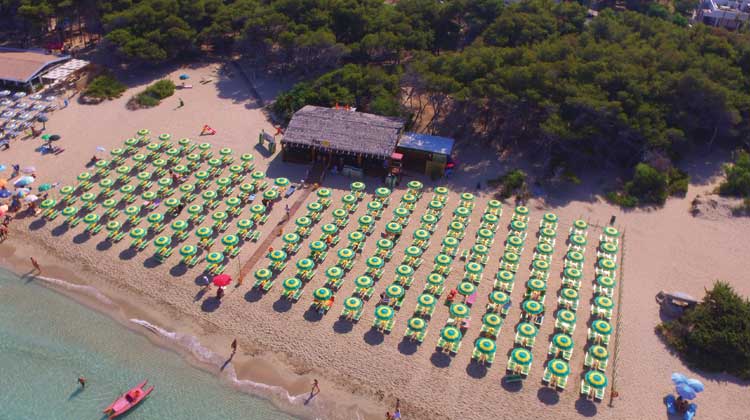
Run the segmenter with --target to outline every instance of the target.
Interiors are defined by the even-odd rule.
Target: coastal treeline
[[[577,167],[632,168],[636,178],[609,197],[623,205],[661,203],[669,194],[682,192],[687,176],[674,170],[673,162],[696,147],[741,146],[750,133],[750,35],[699,25],[687,27],[683,18],[694,2],[686,0],[674,4],[675,15],[649,1],[627,1],[630,11],[601,10],[595,18],[580,3],[529,0],[506,5],[503,0],[401,0],[393,3],[380,0],[128,0],[106,1],[80,0],[2,0],[3,12],[30,37],[40,37],[58,27],[57,22],[77,22],[104,35],[105,45],[125,60],[143,63],[158,63],[210,50],[220,54],[238,53],[275,72],[302,74],[306,80],[278,99],[273,110],[284,120],[305,104],[327,105],[350,104],[364,111],[404,116],[424,130],[506,147],[527,148],[552,173],[570,171]]]

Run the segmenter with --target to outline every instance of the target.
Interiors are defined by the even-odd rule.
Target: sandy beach
[[[345,238],[333,250],[295,305],[280,299],[282,279],[295,275],[294,263],[307,255],[307,246],[333,218],[329,209],[266,295],[252,290],[252,272],[268,263],[261,258],[240,287],[230,286],[219,305],[212,298],[214,292],[202,293],[203,262],[187,270],[175,255],[161,265],[151,263],[152,247],[137,254],[128,251],[129,238],[113,245],[104,241],[106,233],[92,237],[82,234],[84,225],[65,230],[62,218],[46,223],[37,217],[21,216],[11,224],[11,237],[0,245],[2,264],[21,273],[29,271],[28,257],[34,255],[43,267],[43,276],[91,286],[112,301],[110,305],[89,292],[67,290],[141,332],[167,344],[160,332],[166,331],[195,337],[206,351],[180,350],[208,370],[219,372],[215,364],[229,356],[231,339],[238,338],[240,351],[221,375],[236,375],[249,391],[270,398],[276,405],[304,418],[355,419],[382,419],[400,397],[404,418],[413,419],[573,419],[595,416],[602,419],[647,419],[667,417],[662,398],[673,390],[669,375],[676,370],[703,379],[707,390],[698,397],[698,419],[744,419],[750,408],[747,383],[727,376],[691,371],[660,341],[653,328],[661,321],[654,297],[660,290],[686,292],[700,298],[717,278],[729,282],[741,295],[750,296],[750,283],[746,281],[750,266],[742,241],[750,235],[750,223],[744,218],[691,216],[688,210],[694,195],[710,193],[718,181],[721,160],[718,153],[685,163],[695,179],[685,198],[671,198],[662,209],[623,211],[594,196],[609,179],[597,174],[581,185],[546,186],[530,203],[529,233],[511,299],[514,304],[498,337],[495,363],[487,369],[471,364],[471,353],[502,251],[514,203],[506,202],[473,312],[473,321],[455,358],[435,352],[440,330],[450,315],[443,299],[432,316],[424,342],[420,347],[403,341],[403,334],[451,217],[442,217],[400,310],[396,314],[393,332],[384,336],[371,330],[378,295],[385,289],[427,207],[432,188],[441,185],[451,188],[445,214],[454,211],[462,191],[476,194],[476,206],[460,249],[471,245],[492,192],[474,186],[524,161],[522,156],[492,157],[478,145],[460,144],[457,158],[461,166],[451,179],[435,183],[420,175],[407,178],[422,180],[426,190],[394,251],[395,257],[384,266],[385,277],[376,283],[374,297],[365,303],[361,320],[355,324],[339,320],[343,299],[354,291],[354,279],[365,270],[364,257],[370,256],[395,204],[391,204],[345,279],[332,310],[321,318],[309,311],[313,290],[326,282],[322,272],[337,261],[335,251],[345,246]],[[153,109],[126,111],[125,102],[151,80],[125,80],[131,87],[121,98],[90,107],[76,103],[51,114],[46,131],[62,135],[62,155],[41,155],[37,150],[41,140],[18,140],[0,159],[4,165],[36,166],[39,183],[73,184],[98,145],[110,151],[141,128],[212,143],[215,148],[230,147],[237,153],[254,153],[256,166],[271,178],[285,176],[294,182],[304,175],[307,166],[286,164],[256,146],[259,131],[276,132],[236,71],[220,72],[218,63],[178,68],[165,75],[176,81],[179,74],[187,73],[194,88],[180,90]],[[560,217],[559,237],[553,251],[548,288],[555,293],[560,289],[567,230],[578,217],[591,223],[581,290],[581,303],[568,388],[559,394],[541,383],[557,305],[547,304],[545,321],[539,332],[530,374],[521,387],[502,385],[507,359],[513,346],[514,328],[521,318],[521,303],[541,216],[550,210]],[[618,349],[615,378],[601,404],[579,399],[578,384],[584,371],[584,353],[598,238],[613,214],[617,219],[615,224],[624,234],[623,277],[618,278],[620,323],[616,325]],[[228,264],[226,273],[236,277],[243,265],[284,218],[284,204],[291,205],[305,195],[303,190],[276,204],[258,242],[245,244],[239,255]],[[350,179],[330,174],[322,185],[333,190],[334,209],[349,190]],[[343,237],[356,228],[356,218],[364,214],[367,198],[338,235]],[[456,261],[445,287],[454,288],[462,278],[462,262]],[[279,86],[269,81],[259,89],[265,100],[272,100]],[[320,379],[322,392],[311,400],[308,396],[313,378]],[[218,130],[216,136],[198,136],[204,123]],[[381,184],[379,179],[366,178],[368,196]],[[162,330],[147,329],[131,319],[144,320]],[[304,214],[304,205],[316,199],[311,193],[293,218]],[[394,203],[405,193],[405,186],[393,191]],[[612,386],[620,395],[609,405]],[[283,244],[278,236],[271,245],[277,249]],[[606,373],[612,382],[613,366]],[[186,105],[177,109],[180,98]]]

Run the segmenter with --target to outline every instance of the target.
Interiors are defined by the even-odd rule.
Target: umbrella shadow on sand
[[[262,291],[260,289],[256,288],[252,288],[246,293],[244,298],[248,302],[252,303],[260,301],[264,295]]]
[[[52,229],[51,234],[56,237],[62,236],[63,235],[69,230],[69,226],[68,223],[63,223]]]
[[[45,218],[40,218],[30,223],[29,228],[30,231],[35,231],[40,229],[46,225],[47,221]]]
[[[469,376],[476,379],[480,379],[485,377],[488,371],[487,366],[483,364],[477,362],[473,358],[467,366],[466,371]]]
[[[73,243],[78,244],[82,244],[88,241],[91,237],[88,232],[81,232],[73,238]]]
[[[594,417],[597,413],[597,408],[595,404],[587,399],[582,397],[577,400],[575,404],[576,409],[578,413],[585,417]]]
[[[371,328],[364,334],[363,338],[366,343],[372,346],[374,346],[382,344],[384,340],[384,335],[380,332],[373,328]]]
[[[404,337],[398,345],[398,349],[401,354],[407,355],[411,355],[416,353],[420,346],[415,342]]]
[[[156,258],[153,256],[148,258],[143,262],[143,266],[146,268],[154,268],[160,265],[161,265],[161,261],[160,261]]]
[[[281,297],[275,301],[272,306],[274,311],[278,312],[279,313],[284,313],[289,311],[293,306],[292,302],[285,298]]]
[[[118,257],[122,260],[130,260],[134,258],[137,254],[137,251],[132,248],[129,247],[121,252]]]
[[[439,351],[435,351],[430,358],[431,363],[436,367],[441,368],[446,368],[450,366],[452,360],[450,356],[446,354]]]
[[[333,331],[339,334],[345,334],[351,332],[353,328],[353,323],[350,321],[340,318],[333,324]]]
[[[304,314],[303,316],[306,321],[311,322],[318,322],[322,320],[323,316],[323,315],[316,310],[316,309],[311,306]]]
[[[96,249],[99,251],[105,251],[111,249],[112,245],[112,242],[106,239],[105,239],[101,241],[96,245]]]
[[[179,263],[171,268],[169,271],[169,274],[174,277],[180,277],[186,273],[188,268],[185,264]]]
[[[541,387],[537,393],[537,397],[540,401],[546,405],[553,405],[557,404],[560,400],[558,392],[551,388],[547,387]]]
[[[216,297],[209,297],[204,300],[201,306],[201,309],[205,312],[213,312],[217,310],[220,306],[221,304],[221,300]]]

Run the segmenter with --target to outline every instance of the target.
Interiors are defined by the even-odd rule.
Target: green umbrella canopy
[[[154,245],[157,247],[165,247],[171,245],[172,239],[171,241],[171,237],[167,236],[158,236],[154,241]]]
[[[327,269],[325,273],[327,278],[334,279],[339,279],[344,276],[344,272],[340,267],[336,266],[332,266]]]
[[[463,223],[456,221],[452,221],[449,226],[450,230],[454,231],[455,232],[460,232],[464,230],[465,229],[465,225]]]
[[[365,237],[363,233],[358,231],[353,231],[348,235],[348,239],[353,242],[361,242],[363,241]]]
[[[613,260],[606,258],[600,258],[597,264],[599,267],[605,270],[612,270],[616,269],[616,264]]]
[[[569,364],[565,360],[557,359],[552,359],[548,364],[548,368],[553,375],[560,377],[566,377],[570,373],[570,369]]]
[[[462,201],[473,201],[475,197],[474,196],[472,193],[464,192],[466,193],[462,193],[460,197]]]
[[[530,323],[526,322],[521,322],[517,327],[517,331],[520,335],[528,338],[535,337],[539,331],[536,326]]]
[[[410,246],[406,248],[405,253],[407,256],[411,257],[416,258],[422,255],[422,249],[419,247],[414,246]]]
[[[235,246],[239,242],[239,238],[236,235],[230,234],[223,236],[221,240],[222,244],[226,246]],[[283,251],[279,251],[282,252],[283,254]]]
[[[373,286],[374,282],[372,278],[368,276],[362,275],[363,276],[358,276],[355,280],[355,285],[359,288],[368,288]]]
[[[188,138],[181,138],[178,140],[178,144],[182,146],[185,146],[191,143],[191,140]]]
[[[273,274],[269,269],[265,268],[262,268],[255,271],[254,276],[257,280],[261,280],[261,281],[270,279],[271,278]]]
[[[575,301],[578,300],[579,296],[578,291],[572,288],[563,288],[560,293],[563,298],[571,301]]]
[[[385,320],[385,321],[389,320],[393,317],[394,313],[393,309],[389,306],[381,305],[382,306],[378,306],[375,310],[375,316],[380,320]]]
[[[509,298],[507,294],[501,291],[497,290],[491,292],[490,296],[490,300],[494,303],[499,305],[503,305],[507,303],[509,300]]]
[[[136,176],[137,179],[141,181],[146,181],[151,179],[151,173],[147,171],[141,171],[143,172],[139,172]]]
[[[169,208],[171,208],[175,207],[180,204],[180,201],[178,199],[171,197],[164,201],[165,206]]]
[[[452,262],[452,258],[449,256],[445,254],[439,254],[435,257],[434,261],[436,264],[444,266],[450,265]]]
[[[605,296],[597,296],[595,299],[595,305],[600,308],[605,309],[609,309],[613,308],[614,304],[614,303],[609,297]]]
[[[604,228],[604,234],[609,237],[616,237],[620,235],[619,231],[615,228],[611,226],[608,226]]]
[[[299,242],[300,238],[300,236],[293,232],[288,233],[284,234],[283,238],[283,242],[293,244]],[[244,219],[242,220],[246,220],[251,223],[249,219]]]
[[[523,215],[527,215],[529,214],[529,210],[527,207],[523,206],[517,206],[514,211],[515,211],[516,214],[523,216]]]
[[[127,184],[125,185],[124,185],[118,190],[123,194],[130,194],[135,191],[135,187],[133,185]]]
[[[250,193],[254,191],[254,187],[252,184],[248,183],[242,183],[239,188],[241,192],[246,193]]]
[[[400,276],[407,277],[413,276],[414,270],[411,266],[402,264],[396,267],[396,274]]]
[[[241,161],[246,162],[250,162],[254,160],[254,156],[253,155],[249,153],[245,153],[240,156]]]
[[[212,158],[207,161],[208,165],[215,168],[216,167],[218,167],[222,165],[222,163],[221,159],[216,158]]]
[[[382,259],[378,257],[372,256],[374,257],[369,257],[366,261],[366,265],[370,268],[377,269],[381,267],[384,263]]]
[[[83,217],[83,222],[87,224],[91,224],[96,223],[100,220],[100,216],[96,214],[92,213],[90,213]]]
[[[470,312],[468,307],[464,304],[460,303],[455,303],[450,306],[449,311],[451,315],[457,318],[467,318]]]
[[[298,261],[296,265],[299,270],[309,270],[313,268],[314,264],[313,260],[306,258]]]
[[[210,227],[203,226],[205,227],[201,227],[196,230],[196,236],[200,238],[205,238],[209,237],[213,235],[213,229]]]
[[[462,337],[461,332],[457,328],[449,326],[445,326],[441,332],[441,336],[445,341],[452,342],[460,341]]]
[[[456,238],[452,236],[445,236],[442,242],[443,244],[444,245],[452,248],[458,246],[459,242],[460,241]]]
[[[119,203],[114,199],[111,198],[107,199],[102,202],[102,206],[109,209],[114,207]],[[44,203],[45,202],[41,203],[44,204]]]
[[[575,251],[570,251],[566,256],[567,259],[574,262],[583,262],[584,258],[583,254],[581,252]]]
[[[437,195],[444,195],[448,194],[449,191],[448,188],[441,186],[439,186],[435,188],[434,191]]]
[[[464,207],[457,207],[454,211],[454,215],[464,217],[468,216],[471,212],[468,208]]]
[[[133,138],[129,138],[124,141],[125,146],[126,145],[129,146],[133,146],[137,145],[138,141],[137,139]]]
[[[176,220],[172,222],[171,227],[173,230],[177,231],[181,231],[185,230],[188,226],[187,222],[183,220]]]
[[[515,247],[519,247],[523,246],[524,242],[524,241],[521,237],[513,235],[509,235],[507,239],[507,244]]]
[[[378,201],[372,201],[367,204],[367,206],[368,210],[373,211],[378,211],[382,209],[382,203]]]
[[[408,323],[408,327],[412,330],[416,331],[420,331],[424,330],[427,324],[426,323],[423,318],[414,317],[409,319]]]
[[[519,220],[515,220],[513,221],[512,221],[510,226],[512,230],[517,231],[522,231],[526,230],[528,226],[527,225],[526,223]]]
[[[573,340],[569,335],[561,333],[553,335],[552,343],[558,348],[562,350],[568,350],[572,348],[574,344]]]
[[[496,200],[493,199],[488,202],[488,207],[493,209],[497,209],[502,207],[502,203],[500,201]]]
[[[338,208],[334,210],[333,210],[332,214],[335,219],[342,219],[346,218],[348,213],[343,209],[339,208]]]
[[[165,133],[158,135],[159,140],[163,141],[167,141],[171,139],[171,134]]]
[[[386,295],[391,298],[397,299],[403,296],[405,292],[402,286],[401,286],[397,284],[390,284],[386,289]]]
[[[544,228],[540,230],[540,234],[542,237],[551,238],[555,238],[557,234],[555,230],[550,228],[544,227],[546,228]]]
[[[501,282],[509,283],[514,281],[515,276],[512,272],[505,270],[500,270],[496,275],[496,279],[500,281]]]
[[[461,295],[468,296],[472,294],[476,291],[476,286],[473,284],[469,282],[462,282],[457,286],[458,291]]]
[[[423,306],[430,307],[434,306],[436,302],[436,298],[432,295],[428,294],[424,293],[426,294],[421,294],[418,298],[418,303]]]
[[[585,380],[588,384],[594,388],[598,389],[602,389],[606,387],[608,383],[607,377],[602,373],[596,370],[589,370],[585,376]]]
[[[425,213],[421,218],[421,222],[428,224],[433,224],[437,222],[437,218],[433,214]]]
[[[139,214],[141,210],[141,207],[137,205],[131,205],[126,208],[124,212],[127,216],[134,216]]]
[[[358,223],[361,225],[368,226],[374,223],[374,219],[370,216],[368,215],[364,215],[360,217],[359,216]]]
[[[167,161],[164,159],[160,158],[153,161],[152,164],[157,167],[163,167],[167,165]]]
[[[568,267],[564,269],[564,276],[567,278],[574,280],[580,279],[582,276],[582,272],[578,269],[572,267]]]
[[[355,202],[356,202],[356,198],[354,195],[350,194],[347,194],[342,197],[342,202],[346,204],[351,204]]]
[[[592,323],[592,329],[599,334],[604,335],[608,335],[612,332],[612,328],[610,323],[606,321],[598,319]]]
[[[196,189],[195,188],[194,184],[186,183],[182,185],[181,185],[179,189],[181,192],[186,193],[190,193],[194,191]]]
[[[90,179],[91,179],[92,175],[88,172],[83,172],[79,174],[77,178],[80,181],[86,181]]]
[[[62,214],[67,217],[77,214],[78,210],[78,208],[74,206],[68,206],[63,209]]]
[[[248,229],[252,228],[253,224],[253,221],[249,219],[241,219],[237,221],[237,227],[240,229]],[[296,238],[295,242],[299,240],[299,235],[296,235],[298,234],[292,232],[284,235],[284,241],[287,242],[289,238]],[[293,236],[288,236],[291,235]]]
[[[355,253],[351,249],[347,248],[342,248],[337,252],[338,257],[344,260],[350,260],[354,257]]]
[[[576,313],[567,309],[562,309],[558,311],[556,316],[558,320],[562,321],[566,323],[572,323],[576,322]]]
[[[607,360],[609,356],[608,350],[604,347],[600,345],[595,345],[591,347],[590,347],[588,353],[594,358],[598,360]]]
[[[114,181],[112,179],[106,178],[104,179],[103,179],[99,182],[99,186],[103,188],[110,188],[114,183]]]
[[[206,171],[200,170],[202,171],[198,171],[195,173],[195,177],[200,180],[203,180],[209,178],[210,174]]]
[[[161,147],[160,144],[155,143],[151,143],[146,146],[146,149],[151,152],[157,152],[160,148]]]
[[[481,352],[485,354],[491,354],[495,352],[496,346],[495,342],[487,338],[479,338],[476,343],[476,348]]]
[[[521,365],[528,365],[532,362],[533,358],[532,354],[524,348],[519,347],[512,350],[511,356],[512,360]]]
[[[223,187],[227,186],[231,184],[231,182],[230,178],[226,177],[221,177],[216,180],[216,184],[221,187]]]
[[[140,239],[144,237],[146,234],[146,230],[142,228],[134,228],[130,230],[129,234],[132,238],[136,239]]]
[[[251,174],[251,178],[255,180],[260,180],[264,178],[265,178],[265,173],[264,173],[261,171],[255,171]]]
[[[423,184],[419,181],[415,180],[411,180],[413,181],[408,182],[407,187],[413,190],[418,190],[416,191],[422,190],[423,186]]]
[[[615,281],[612,277],[606,276],[600,276],[602,275],[598,276],[596,280],[598,284],[602,287],[608,288],[612,288],[614,287],[616,282]]]
[[[444,207],[443,203],[439,201],[435,200],[433,200],[429,202],[429,208],[435,210],[442,210]]]
[[[533,268],[534,268],[541,271],[545,271],[549,270],[550,266],[548,262],[544,260],[534,260],[532,263]]]
[[[230,173],[235,174],[239,174],[244,171],[244,168],[240,165],[231,165],[229,168]],[[277,180],[280,179],[287,179],[285,178],[277,178]],[[288,185],[288,184],[289,183],[285,184]],[[288,178],[287,181],[288,183]]]
[[[470,273],[475,274],[481,273],[483,271],[483,267],[481,264],[474,262],[470,262],[465,265],[465,270]]]
[[[220,155],[225,156],[231,155],[233,152],[234,151],[230,148],[226,147],[222,148],[219,150]]]
[[[482,216],[482,220],[487,223],[494,224],[496,224],[499,220],[498,216],[494,214],[490,213],[487,213]]]
[[[81,200],[86,202],[90,202],[95,200],[97,197],[96,195],[90,192],[86,192],[81,195]]]
[[[505,262],[512,263],[516,263],[520,259],[519,255],[513,252],[505,252],[502,258]]]
[[[249,208],[251,212],[257,214],[261,214],[266,211],[266,207],[262,204],[255,204]],[[299,226],[308,226],[312,223],[311,219],[305,216],[303,216],[296,219],[295,223]],[[307,223],[305,224],[299,224],[301,223]]]
[[[407,193],[402,197],[402,201],[406,203],[412,203],[416,202],[417,198],[415,195]]]
[[[494,313],[488,313],[484,315],[483,319],[483,323],[488,326],[493,328],[497,328],[501,326],[503,319],[498,315]]]
[[[314,241],[310,243],[309,247],[312,251],[317,252],[321,252],[326,250],[327,246],[325,242],[321,241]]]
[[[204,151],[210,150],[211,146],[209,143],[204,143],[206,142],[202,143],[198,146],[199,150]]]
[[[327,198],[331,196],[331,190],[327,188],[321,188],[317,190],[316,195],[320,198]]]
[[[443,284],[445,280],[443,276],[437,273],[430,273],[427,278],[427,282],[431,285],[438,286]]]
[[[264,190],[263,197],[267,200],[276,200],[279,196],[279,194],[277,190],[269,189],[265,191]]]
[[[570,238],[570,242],[575,245],[579,246],[583,246],[586,245],[587,241],[585,237],[581,235],[572,235]]]
[[[193,214],[192,215],[196,214],[200,214],[202,213],[204,209],[202,205],[198,204],[192,204],[194,205],[190,205],[187,210],[189,214]]]
[[[281,187],[285,187],[289,185],[290,183],[289,179],[284,177],[279,177],[274,180],[274,184]],[[241,166],[238,166],[239,170],[243,170]]]
[[[589,224],[585,221],[580,219],[574,221],[574,227],[579,230],[583,230],[587,229],[588,225]]]
[[[492,231],[488,229],[483,228],[478,231],[478,237],[479,237],[483,239],[491,239],[494,237],[494,233]]]
[[[229,207],[235,207],[239,205],[240,203],[240,199],[236,197],[229,197],[229,198],[225,200],[225,204]]]
[[[541,243],[538,243],[536,248],[537,252],[542,253],[540,254],[548,255],[552,254],[553,250],[554,250],[552,246],[550,244],[543,242],[539,242]]]
[[[283,281],[283,286],[285,290],[289,291],[293,291],[297,290],[301,287],[302,283],[298,278],[294,277],[290,278],[288,278]]]
[[[338,231],[338,227],[334,224],[324,224],[321,228],[321,230],[325,233],[330,235],[332,234],[336,234]]]
[[[310,202],[309,204],[308,202],[307,208],[309,211],[316,212],[322,210],[322,205],[318,202]]]
[[[161,213],[152,213],[147,217],[147,221],[150,223],[159,223],[164,220],[164,215]]]
[[[600,245],[600,249],[601,251],[606,253],[613,254],[618,252],[618,247],[615,243],[611,242],[602,242]]]
[[[547,286],[545,282],[539,279],[533,278],[527,282],[527,288],[532,291],[538,291],[540,292],[546,290]]]
[[[48,209],[53,207],[57,205],[57,201],[54,199],[49,198],[44,200],[43,200],[40,206],[43,209]]]
[[[228,218],[228,214],[226,212],[222,211],[217,211],[212,214],[212,220],[217,221],[223,221],[227,219]]]
[[[75,191],[75,188],[72,186],[68,185],[61,187],[60,191],[62,195],[69,195]]]
[[[196,255],[197,251],[197,247],[192,245],[185,245],[180,248],[179,252],[181,256],[187,257],[191,256]]]
[[[133,160],[136,162],[141,163],[146,161],[148,157],[147,156],[147,155],[140,153],[133,155]]]
[[[269,253],[269,258],[273,261],[282,261],[286,260],[287,256],[286,252],[282,250],[274,250]]]
[[[392,249],[394,245],[393,241],[392,241],[388,239],[382,238],[378,240],[376,244],[379,249],[384,250],[388,250]]]
[[[172,157],[176,156],[180,154],[180,150],[176,148],[172,147],[172,148],[167,149],[165,153],[169,156]]]
[[[544,307],[541,303],[534,300],[526,300],[522,303],[522,307],[524,311],[532,315],[536,315],[540,314],[544,311]]]
[[[547,222],[554,223],[556,223],[558,220],[558,216],[553,213],[545,213],[543,216],[543,220]]]
[[[361,191],[365,189],[365,184],[361,182],[358,181],[356,182],[351,183],[350,188],[353,191]]]
[[[380,187],[376,189],[375,193],[377,197],[381,197],[382,198],[390,196],[391,190],[385,187]]]
[[[115,148],[111,150],[110,153],[113,156],[121,156],[124,152],[125,151],[121,148]]]
[[[353,296],[352,296],[345,299],[344,304],[345,308],[349,310],[354,311],[359,310],[363,305],[363,303],[361,299],[357,297]]]

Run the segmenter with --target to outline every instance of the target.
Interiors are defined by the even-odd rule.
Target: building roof
[[[72,59],[60,65],[55,67],[44,74],[43,78],[51,80],[63,80],[68,78],[72,74],[89,65],[89,61],[77,59]]]
[[[20,50],[5,48],[0,48],[0,80],[7,81],[26,83],[33,79],[43,70],[52,64],[68,60],[71,56],[59,56],[38,51],[24,50]]]
[[[280,142],[307,147],[334,150],[334,151],[380,157],[389,157],[395,149],[400,132],[405,124],[401,119],[340,109],[327,108],[308,105],[297,111],[293,116]]]
[[[398,145],[401,148],[403,148],[431,153],[446,155],[451,155],[453,148],[454,140],[450,138],[430,135],[417,133],[405,133],[401,138]]]

